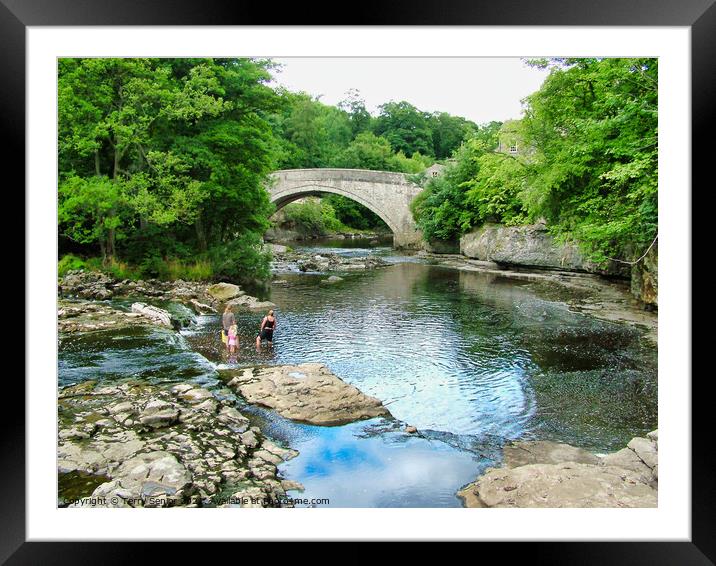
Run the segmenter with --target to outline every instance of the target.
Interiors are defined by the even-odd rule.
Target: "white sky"
[[[522,60],[515,58],[318,58],[272,58],[283,65],[283,70],[275,73],[275,82],[293,91],[304,91],[312,95],[322,95],[321,102],[333,105],[344,99],[349,88],[358,89],[366,103],[367,108],[373,115],[377,115],[377,106],[386,102],[406,100],[423,111],[444,111],[457,116],[461,116],[480,124],[495,120],[500,121],[521,117],[521,99],[539,89],[548,71],[528,67]]]

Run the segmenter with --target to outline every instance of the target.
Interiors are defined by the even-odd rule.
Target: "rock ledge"
[[[297,421],[320,425],[338,425],[379,416],[390,416],[389,412],[378,399],[364,394],[355,387],[346,383],[332,373],[326,366],[316,363],[307,364],[247,368],[240,370],[225,370],[220,372],[223,379],[249,402],[268,407],[275,410],[284,417]]]
[[[485,474],[458,492],[466,507],[538,507],[551,508],[574,507],[594,508],[619,507],[656,507],[658,498],[658,432],[654,431],[645,438],[633,438],[627,447],[617,452],[600,457],[570,445],[547,441],[515,442],[503,448],[504,462],[502,468],[488,468]]]

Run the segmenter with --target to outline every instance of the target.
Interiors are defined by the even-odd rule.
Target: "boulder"
[[[275,304],[269,301],[261,301],[254,297],[247,295],[243,295],[229,301],[228,304],[231,307],[240,307],[255,311],[266,311],[275,308]]]
[[[201,302],[196,299],[191,299],[188,303],[192,306],[196,313],[201,315],[214,313],[217,311],[213,307],[207,304]]]
[[[330,372],[325,365],[314,363],[307,364],[248,368],[240,370],[224,370],[220,375],[249,402],[268,407],[275,410],[284,417],[301,422],[328,426],[344,424],[358,420],[391,415],[378,399],[364,394],[355,387],[346,383]]]
[[[167,452],[157,451],[138,455],[126,461],[115,471],[113,480],[97,487],[91,496],[94,500],[101,498],[107,500],[106,504],[92,505],[101,507],[106,506],[123,506],[118,500],[130,501],[128,506],[163,507],[173,506],[184,501],[186,493],[192,486],[191,475],[175,456]]]
[[[289,248],[287,246],[273,243],[271,244],[266,244],[266,246],[272,253],[277,254],[282,254],[288,252]]]
[[[175,328],[175,322],[170,313],[165,310],[139,302],[137,302],[132,304],[131,311],[140,315],[154,323],[171,328]]]
[[[323,270],[329,265],[327,264],[321,264],[311,259],[307,260],[303,260],[298,262],[298,267],[300,271],[305,272],[315,272]]]
[[[132,326],[145,325],[149,323],[155,324],[158,322],[135,312],[124,312],[103,303],[91,302],[71,302],[61,299],[58,304],[58,330],[62,333],[73,333],[98,331],[110,329],[121,329]]]
[[[254,448],[258,446],[259,442],[254,432],[249,430],[240,435],[241,443],[249,448]]]
[[[635,452],[638,457],[652,470],[657,465],[658,461],[657,447],[655,443],[647,438],[635,437],[628,443],[627,447]]]
[[[153,400],[148,403],[138,417],[140,422],[153,428],[159,428],[171,425],[178,420],[179,415],[179,411],[173,404],[159,400]]]
[[[180,398],[191,403],[200,403],[208,399],[214,398],[213,397],[212,393],[206,389],[199,387],[187,390],[185,390],[179,393]]]
[[[641,460],[634,451],[629,448],[624,448],[616,452],[607,455],[602,458],[603,465],[624,468],[638,473],[646,483],[650,480],[653,471]]]
[[[206,291],[212,298],[219,302],[225,302],[237,297],[245,294],[238,285],[222,282],[209,286]]]
[[[584,270],[584,260],[575,244],[560,244],[555,242],[543,223],[525,226],[486,225],[476,231],[463,235],[460,240],[460,252],[467,257],[479,260],[518,265],[567,269]]]
[[[328,279],[321,280],[320,284],[326,284],[330,285],[331,284],[335,284],[343,281],[344,279],[343,278],[338,276],[333,275],[327,278]]]
[[[632,266],[631,271],[631,289],[632,295],[650,307],[658,307],[658,244],[654,244],[642,261]]]

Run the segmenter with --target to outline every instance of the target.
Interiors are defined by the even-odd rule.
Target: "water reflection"
[[[319,429],[307,433],[300,442],[300,456],[282,465],[281,470],[288,477],[300,478],[305,487],[304,492],[289,492],[289,496],[309,499],[328,498],[332,507],[456,507],[461,504],[455,496],[456,486],[461,486],[472,480],[477,470],[487,465],[487,461],[480,463],[475,455],[468,452],[456,451],[444,442],[411,436],[397,430],[384,430],[386,426],[379,426],[380,432],[372,430],[376,423],[369,421],[345,426],[328,428],[303,426],[308,429]]]
[[[494,275],[457,271],[416,263],[404,263],[367,273],[345,274],[345,281],[335,286],[320,286],[321,275],[285,275],[288,286],[275,286],[271,292],[279,323],[274,349],[257,352],[251,346],[262,314],[240,313],[237,320],[242,334],[238,364],[322,362],[342,378],[384,401],[396,418],[425,430],[510,439],[547,434],[568,442],[604,450],[621,445],[638,432],[645,432],[656,425],[656,351],[642,343],[640,332],[628,326],[602,321],[569,311],[565,304],[542,298],[533,284]],[[218,354],[217,341],[200,329],[188,337],[191,344],[210,358],[226,363]],[[568,413],[557,410],[561,395],[572,402]],[[599,427],[589,425],[598,417]],[[616,397],[622,406],[612,406]],[[218,330],[218,316],[212,322]]]

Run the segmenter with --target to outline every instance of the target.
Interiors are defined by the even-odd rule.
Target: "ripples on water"
[[[499,458],[499,447],[507,440],[521,438],[551,438],[599,451],[621,448],[633,436],[656,428],[656,348],[643,341],[640,330],[570,312],[563,304],[542,299],[534,284],[473,272],[460,272],[416,262],[403,263],[387,248],[330,251],[355,255],[378,253],[396,265],[370,272],[345,274],[345,281],[333,286],[319,285],[325,275],[281,274],[289,285],[273,287],[269,298],[278,305],[274,348],[255,351],[254,341],[262,313],[238,313],[241,341],[237,365],[322,362],[343,379],[385,402],[395,418],[418,427],[422,436],[410,436],[400,431],[401,424],[386,418],[330,428],[295,424],[256,407],[244,407],[275,437],[297,448],[302,455],[282,466],[284,474],[307,485],[306,497],[329,497],[335,506],[458,506],[454,492]],[[60,349],[60,384],[99,376],[108,379],[132,376],[162,381],[193,379],[211,385],[217,383],[214,364],[227,365],[219,338],[219,316],[196,316],[196,324],[178,335],[160,330],[134,330],[122,333],[104,332],[101,342],[91,335],[66,338]]]

